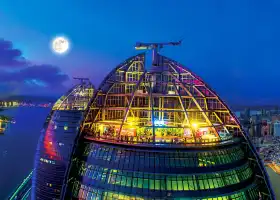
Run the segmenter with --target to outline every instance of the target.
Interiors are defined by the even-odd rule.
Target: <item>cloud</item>
[[[59,67],[47,64],[38,65],[34,65],[30,62],[25,59],[21,51],[17,49],[13,49],[12,42],[3,40],[0,40],[0,92],[10,94],[12,93],[23,94],[46,95],[56,93],[61,93],[66,90],[65,86],[63,84],[64,82],[69,80],[69,76],[63,73],[62,72]],[[19,68],[13,68],[15,67],[21,67]]]
[[[50,65],[36,65],[32,66],[26,67],[20,70],[12,72],[9,72],[5,70],[1,70],[0,73],[0,82],[7,82],[5,83],[12,82],[18,82],[22,83],[30,81],[35,83],[36,82],[40,82],[44,83],[44,86],[51,87],[56,87],[60,85],[69,79],[68,75],[62,73],[60,69],[58,67]]]
[[[21,51],[13,48],[12,42],[4,40],[5,39],[0,39],[0,67],[22,67],[27,65],[28,63],[26,59],[23,56]]]
[[[59,87],[61,84],[69,79],[68,75],[62,73],[60,69],[56,66],[48,65],[44,64],[46,65],[37,65],[29,67],[22,69],[14,75],[16,75],[15,79],[24,81],[29,80],[37,80],[34,82],[38,82],[45,83],[45,86],[51,87],[51,88],[55,87]]]

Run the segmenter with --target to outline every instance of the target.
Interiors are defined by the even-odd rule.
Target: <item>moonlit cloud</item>
[[[0,69],[0,92],[5,93],[9,93],[32,94],[36,95],[40,94],[44,94],[61,93],[66,89],[63,83],[69,79],[68,75],[64,74],[59,67],[47,64],[39,65],[33,65],[23,57],[22,51],[13,48],[12,42],[1,39],[0,42],[0,67],[3,69]],[[13,68],[15,67],[21,67],[19,68]]]
[[[0,39],[0,67],[22,67],[28,64],[28,63],[24,57],[23,58],[22,53],[20,50],[13,48],[13,46],[12,42],[4,40],[5,39]]]

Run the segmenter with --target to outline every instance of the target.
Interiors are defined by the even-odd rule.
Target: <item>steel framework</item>
[[[140,137],[149,137],[143,132],[149,132],[151,137],[148,141],[152,143],[165,142],[188,143],[196,143],[217,142],[221,140],[229,140],[233,137],[241,134],[240,127],[234,117],[219,98],[203,81],[181,65],[172,60],[162,56],[158,57],[163,66],[154,68],[148,72],[144,69],[144,54],[140,54],[117,68],[104,80],[96,94],[85,122],[85,128],[90,129],[93,134],[99,132],[100,126],[104,126],[108,125],[117,127],[113,133],[105,135],[100,131],[100,137],[104,136],[106,139],[125,140],[121,137],[125,135],[124,131],[130,128],[141,127],[146,130],[140,130],[135,134],[129,134],[134,137],[125,138],[131,142],[140,142]],[[204,137],[196,137],[197,129],[203,129],[212,133]],[[168,129],[171,131],[177,131],[177,134],[157,133]]]
[[[213,90],[200,78],[188,69],[184,67],[179,63],[164,56],[160,55],[156,51],[157,63],[149,72],[145,68],[145,54],[143,53],[128,59],[123,63],[116,67],[104,80],[95,94],[87,111],[87,114],[81,130],[82,137],[88,140],[131,145],[136,145],[156,146],[160,144],[191,146],[212,146],[235,142],[239,140],[245,145],[246,153],[257,178],[257,182],[261,185],[260,194],[263,199],[274,199],[274,195],[265,169],[248,137],[241,127],[237,119],[227,106]]]
[[[57,101],[53,107],[52,110],[86,110],[87,106],[92,97],[94,92],[94,88],[92,84],[90,82],[88,78],[78,78],[74,77],[73,79],[82,81],[81,82],[81,83],[76,85],[72,88],[64,95],[59,99]]]

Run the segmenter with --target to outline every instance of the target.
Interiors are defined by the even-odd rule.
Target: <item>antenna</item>
[[[158,66],[159,65],[158,60],[158,54],[161,49],[166,46],[178,46],[182,44],[183,39],[182,39],[177,42],[172,42],[156,43],[145,43],[137,42],[135,46],[135,49],[138,50],[152,50],[153,56],[153,64],[154,66]]]
[[[74,80],[78,80],[81,81],[81,84],[85,84],[87,80],[88,82],[89,80],[89,78],[73,77]]]

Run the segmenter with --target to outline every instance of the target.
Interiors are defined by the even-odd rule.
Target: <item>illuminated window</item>
[[[52,184],[48,183],[46,183],[47,186],[52,187]]]

